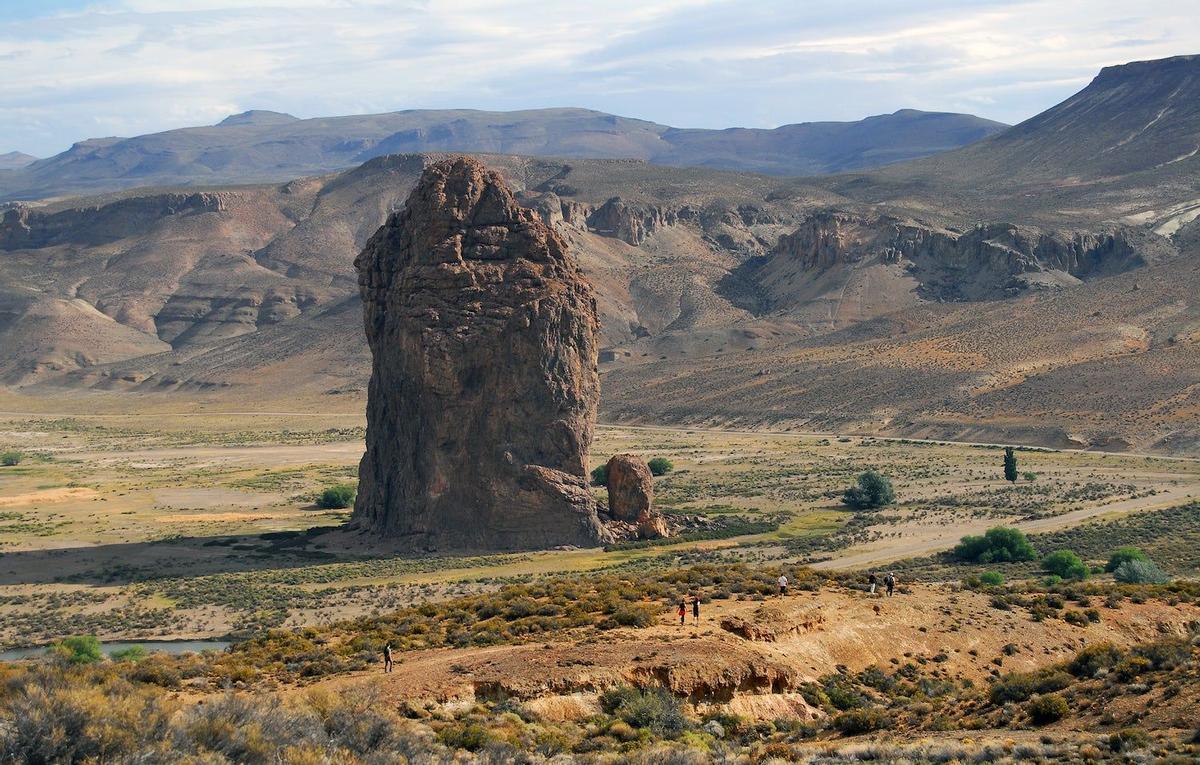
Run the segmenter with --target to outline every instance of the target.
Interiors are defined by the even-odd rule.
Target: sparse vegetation
[[[5,466],[15,466],[20,464],[24,456],[20,452],[9,450],[0,455],[0,465]]]

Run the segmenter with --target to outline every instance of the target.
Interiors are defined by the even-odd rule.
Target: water
[[[118,641],[102,643],[102,651],[108,656],[114,652],[137,646],[144,648],[148,652],[161,652],[169,654],[178,654],[208,650],[223,650],[230,645],[230,641],[212,640],[184,640],[176,641],[149,640],[145,641]],[[47,650],[48,646],[38,646],[34,647],[19,648],[0,651],[0,661],[10,661],[43,656]]]

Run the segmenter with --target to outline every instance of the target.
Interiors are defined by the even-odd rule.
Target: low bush
[[[1115,752],[1122,752],[1145,748],[1150,744],[1150,737],[1143,729],[1130,727],[1121,729],[1109,736],[1109,748]]]
[[[1129,546],[1124,546],[1113,551],[1105,567],[1105,571],[1109,573],[1114,573],[1121,564],[1132,561],[1145,561],[1149,560],[1148,556],[1137,547]]]
[[[647,465],[654,476],[662,476],[673,471],[674,467],[672,462],[668,459],[664,457],[654,457],[648,461]]]
[[[1168,638],[1140,645],[1134,648],[1134,653],[1149,660],[1155,670],[1173,669],[1188,663],[1192,655],[1192,647],[1190,641],[1185,638]]]
[[[1006,527],[994,527],[987,530],[983,536],[965,536],[954,549],[953,553],[958,559],[980,563],[1016,562],[1033,560],[1037,554],[1023,533],[1018,529]]]
[[[995,571],[987,571],[980,575],[979,579],[982,584],[989,586],[999,586],[1004,583],[1004,579],[1003,575]]]
[[[1089,576],[1089,569],[1075,553],[1069,550],[1058,550],[1046,556],[1042,562],[1043,569],[1052,574],[1067,579],[1083,580]]]
[[[57,643],[51,649],[53,654],[71,664],[88,664],[101,661],[104,657],[99,639],[92,635],[81,635],[68,637]]]
[[[626,687],[619,687],[607,690],[600,696],[600,705],[605,712],[618,718],[634,728],[645,729],[663,737],[673,737],[685,731],[688,725],[680,700],[663,688],[643,690]]]
[[[1025,710],[1034,724],[1043,725],[1051,723],[1061,719],[1068,715],[1070,711],[1067,701],[1061,695],[1050,693],[1033,697],[1025,706]]]
[[[1068,665],[1068,670],[1071,674],[1081,678],[1093,678],[1100,669],[1109,669],[1117,665],[1124,657],[1123,652],[1111,643],[1104,642],[1087,646],[1078,652]]]
[[[8,451],[0,455],[0,465],[7,466],[17,466],[22,460],[23,456],[20,452],[14,451]]]
[[[1070,675],[1060,670],[1046,669],[1037,672],[1029,673],[1013,673],[1003,676],[993,684],[989,692],[989,699],[992,704],[998,705],[1011,702],[1023,702],[1037,694],[1049,694],[1069,687],[1073,681]]]
[[[1170,576],[1153,562],[1148,560],[1131,560],[1120,563],[1113,572],[1114,578],[1119,582],[1131,584],[1165,584],[1170,580]]]
[[[324,489],[317,499],[316,503],[318,507],[325,509],[342,509],[350,507],[354,501],[357,489],[352,485],[346,484],[338,484]]]
[[[838,714],[832,721],[832,726],[845,735],[857,735],[890,728],[894,722],[891,716],[884,710],[877,707],[869,707],[849,710]]]

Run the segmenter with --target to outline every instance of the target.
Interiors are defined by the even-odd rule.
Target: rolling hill
[[[305,119],[275,112],[253,111],[231,116],[214,126],[186,128],[130,138],[104,138],[81,141],[57,156],[26,163],[0,163],[0,201],[102,192],[140,186],[250,183],[283,180],[348,168],[384,154],[432,152],[474,152],[581,158],[633,158],[671,166],[701,166],[784,175],[818,174],[873,167],[952,149],[996,133],[1004,125],[969,115],[904,110],[855,122],[825,122],[788,125],[771,130],[735,128],[724,130],[680,129],[588,110],[564,108],[509,112],[461,110],[416,110],[374,115]]]

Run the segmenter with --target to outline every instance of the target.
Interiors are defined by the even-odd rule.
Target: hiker
[[[885,582],[887,594],[888,597],[892,597],[896,581],[895,577],[890,571],[885,578]]]
[[[788,579],[785,574],[781,574],[778,580],[779,593],[780,597],[784,597],[787,593],[788,583]]]
[[[682,627],[686,623],[686,603],[684,599],[681,599],[679,603],[677,611],[679,618],[679,622]]]
[[[692,607],[693,621],[694,624],[698,624],[700,616],[700,599],[698,595],[693,595]]]
[[[870,572],[868,577],[869,591],[872,596],[876,593],[877,583],[877,576],[874,571]]]
[[[383,650],[384,668],[385,673],[389,673],[392,672],[393,666],[393,657],[390,643],[384,645],[385,646]]]

